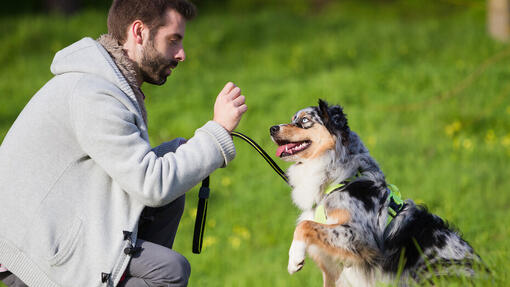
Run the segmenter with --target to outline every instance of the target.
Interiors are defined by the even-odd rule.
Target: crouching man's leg
[[[185,205],[185,195],[183,195],[170,203],[162,207],[154,208],[146,207],[141,216],[138,231],[138,238],[170,248],[172,248],[174,240]]]
[[[171,249],[184,208],[185,202],[185,197],[184,195],[165,206],[154,208],[146,207],[141,216],[139,225],[137,245],[143,249],[133,256],[125,273],[126,277],[119,285],[128,287],[133,286],[187,286],[191,270],[190,265],[185,257]]]
[[[155,286],[169,286],[176,287],[187,286],[191,270],[190,264],[184,256],[166,247],[139,239],[136,245],[142,247],[141,251],[133,256],[126,270],[126,277],[118,286],[126,287]]]
[[[27,287],[27,285],[17,277],[15,275],[8,271],[0,273],[0,282],[3,282],[6,286],[11,287]]]

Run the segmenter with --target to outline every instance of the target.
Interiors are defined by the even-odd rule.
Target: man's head
[[[129,57],[138,65],[140,72],[140,84],[145,81],[153,84],[162,85],[170,74],[172,69],[176,67],[179,61],[184,61],[185,55],[182,42],[184,35],[186,21],[192,19],[196,14],[196,9],[194,5],[186,0],[114,0],[110,9],[108,17],[108,31],[127,51]]]

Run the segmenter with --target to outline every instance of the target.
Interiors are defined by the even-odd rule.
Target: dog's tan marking
[[[340,258],[342,260],[348,260],[352,262],[359,262],[363,259],[355,254],[343,248],[331,246],[328,234],[326,231],[327,228],[333,228],[339,225],[338,224],[332,225],[328,225],[322,224],[315,222],[306,220],[300,223],[296,228],[294,235],[294,240],[304,241],[308,245],[315,245],[331,256]]]
[[[336,223],[339,224],[344,224],[348,222],[350,220],[351,216],[349,212],[345,209],[336,209],[334,210],[328,211],[327,214],[328,219],[331,219],[329,218],[336,220]]]
[[[329,256],[324,254],[325,253],[318,251],[320,252],[309,252],[309,255],[311,258],[317,265],[322,272],[323,278],[323,287],[335,287],[335,283],[338,279],[340,275],[342,270],[339,266],[340,263],[336,261]]]
[[[316,123],[314,126],[306,130],[309,134],[313,144],[300,155],[302,158],[313,159],[318,157],[322,155],[327,151],[335,148],[335,139],[325,127]]]
[[[313,159],[318,157],[322,155],[327,151],[335,148],[336,140],[329,132],[325,127],[319,124],[314,124],[311,128],[305,129],[300,128],[293,125],[285,125],[281,126],[277,139],[293,142],[307,141],[308,140],[313,142],[310,147],[300,153],[296,154],[297,157],[305,159]]]

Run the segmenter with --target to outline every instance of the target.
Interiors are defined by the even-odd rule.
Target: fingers
[[[218,96],[215,103],[214,108],[214,115],[213,120],[223,126],[228,132],[232,132],[236,128],[240,121],[242,116],[247,110],[247,106],[245,102],[245,96],[241,95],[241,89],[231,82],[228,82],[224,87]]]
[[[236,87],[234,83],[230,82],[228,82],[224,87],[220,93],[221,94],[225,94],[225,95],[229,93],[234,87]]]
[[[241,93],[241,89],[231,82],[228,82],[224,87],[220,93],[219,95],[227,100],[233,100],[237,98]]]
[[[245,103],[245,96],[241,95],[239,96],[233,100],[233,103],[235,107],[239,107]]]
[[[229,100],[233,100],[240,96],[241,94],[241,89],[239,87],[235,86],[228,94],[228,98]]]
[[[248,108],[246,104],[242,104],[244,105],[239,106],[238,111],[241,113],[239,114],[244,114],[247,110]]]

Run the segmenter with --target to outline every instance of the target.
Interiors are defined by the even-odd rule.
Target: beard
[[[151,39],[147,44],[146,48],[143,50],[142,55],[141,61],[139,65],[140,70],[143,81],[156,85],[162,85],[166,82],[167,78],[170,74],[169,70],[174,68],[178,65],[178,61],[172,59],[168,59],[162,54],[154,48],[154,41]]]

